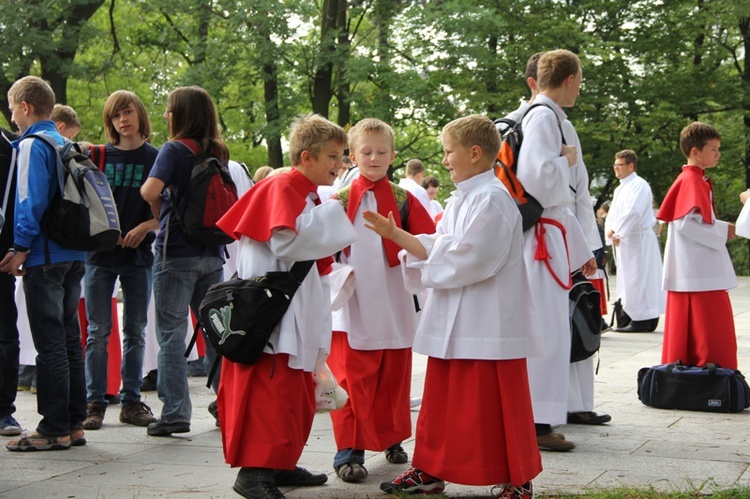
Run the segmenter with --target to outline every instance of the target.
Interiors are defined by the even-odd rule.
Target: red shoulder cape
[[[265,242],[269,240],[274,229],[290,229],[296,231],[296,220],[305,208],[309,193],[317,193],[317,186],[295,168],[288,173],[275,175],[262,180],[246,192],[216,224],[219,228],[237,240],[243,235],[260,242]],[[329,257],[317,261],[319,273],[323,275],[327,273],[333,260]]]
[[[669,190],[662,203],[657,213],[656,218],[665,222],[670,222],[683,217],[695,208],[699,210],[706,224],[713,224],[712,188],[711,181],[698,166],[686,165]]]

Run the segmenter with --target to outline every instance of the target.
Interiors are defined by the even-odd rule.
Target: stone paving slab
[[[661,325],[655,333],[630,334],[609,332],[604,335],[596,384],[596,410],[612,414],[613,422],[599,427],[566,425],[558,429],[578,445],[572,453],[542,453],[544,470],[534,482],[536,494],[579,493],[593,488],[650,485],[664,491],[701,489],[707,491],[750,484],[750,411],[734,414],[717,414],[653,409],[642,405],[637,399],[636,380],[638,369],[660,363],[662,331]],[[224,463],[219,432],[206,409],[213,396],[205,386],[205,378],[190,378],[193,412],[190,433],[169,438],[148,437],[144,429],[125,425],[118,422],[119,407],[109,407],[102,430],[86,432],[87,446],[59,452],[15,453],[0,449],[0,498],[116,498],[239,498],[230,488],[237,472]],[[383,453],[366,453],[366,465],[371,475],[365,484],[354,485],[341,482],[331,470],[335,446],[329,415],[319,413],[299,465],[330,474],[326,486],[283,490],[289,498],[386,498],[378,489],[379,482],[392,479],[407,466],[386,463]],[[750,278],[740,278],[740,286],[731,292],[737,330],[740,370],[750,373]],[[32,430],[37,421],[35,395],[22,391],[17,398],[17,420]],[[472,487],[448,484],[444,494],[449,497],[490,497],[490,487]],[[427,359],[415,353],[412,396],[421,396]],[[144,400],[158,414],[161,404],[154,392],[144,393]],[[413,453],[413,438],[403,443],[406,451]],[[419,412],[412,413],[414,423]]]

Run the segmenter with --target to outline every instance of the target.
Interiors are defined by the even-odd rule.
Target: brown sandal
[[[71,428],[70,432],[71,446],[81,446],[86,445],[87,442],[84,435],[84,431],[82,426],[76,426]]]
[[[63,436],[50,436],[42,434],[38,433],[26,434],[14,440],[9,441],[6,445],[7,449],[13,451],[23,451],[66,450],[71,447],[71,440],[69,435]]]

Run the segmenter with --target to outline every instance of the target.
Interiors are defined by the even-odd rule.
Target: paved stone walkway
[[[662,326],[655,333],[642,334],[606,333],[603,338],[600,369],[596,381],[597,411],[610,413],[614,419],[609,425],[594,427],[567,425],[558,429],[578,445],[572,453],[543,453],[544,472],[534,481],[536,494],[579,493],[591,488],[651,485],[659,490],[721,489],[750,484],[750,411],[729,415],[652,409],[642,405],[636,395],[636,375],[639,368],[660,363]],[[144,429],[119,424],[119,407],[110,407],[101,430],[86,432],[88,446],[57,452],[15,453],[0,449],[0,498],[152,498],[159,497],[226,498],[239,497],[230,489],[237,473],[224,463],[219,432],[206,409],[213,396],[205,386],[205,378],[191,378],[190,383],[194,411],[191,433],[169,438],[148,437]],[[378,490],[379,482],[394,478],[406,466],[388,464],[382,453],[367,453],[368,482],[358,485],[345,484],[333,474],[332,463],[335,447],[329,416],[318,414],[300,465],[330,474],[326,486],[285,491],[288,498],[348,498],[387,497]],[[731,292],[739,344],[739,368],[750,373],[750,278],[740,278],[740,286]],[[32,430],[38,420],[34,395],[26,391],[18,394],[16,418]],[[450,497],[490,497],[490,487],[470,487],[448,484],[445,494]],[[421,396],[426,363],[424,356],[414,355],[413,397]],[[144,393],[144,400],[158,415],[161,405],[155,392]],[[412,438],[403,445],[410,454],[414,447]],[[493,424],[489,418],[476,424]]]

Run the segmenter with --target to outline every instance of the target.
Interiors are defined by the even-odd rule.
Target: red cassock
[[[334,331],[328,365],[339,383],[350,395],[345,407],[331,412],[337,449],[352,449],[382,451],[410,437],[411,431],[410,397],[412,357],[412,348],[373,350],[355,350],[350,347],[346,333]]]
[[[219,392],[217,401],[222,433],[222,440],[226,462],[234,467],[253,467],[277,469],[294,469],[309,435],[315,411],[314,384],[311,373],[289,367],[289,354],[263,354],[255,365],[250,366],[223,360]],[[305,208],[307,196],[318,188],[296,169],[288,173],[271,177],[260,182],[250,189],[217,224],[223,230],[236,238],[244,236],[260,241],[268,241],[274,229],[296,229],[296,220]],[[332,260],[328,258],[317,261],[318,269],[328,269]]]
[[[328,365],[339,383],[349,393],[349,399],[344,407],[331,413],[336,442],[338,450],[350,448],[361,450],[382,451],[411,437],[411,422],[410,401],[412,352],[411,348],[366,350],[351,349],[346,332],[334,331]],[[392,185],[386,177],[374,182],[360,176],[352,182],[347,209],[348,218],[354,222],[361,200],[367,190],[372,190],[376,199],[378,212],[385,217],[391,212],[397,225],[413,234],[431,234],[435,232],[435,226],[429,214],[415,197],[406,191],[408,210],[407,220],[401,220]],[[399,265],[398,254],[401,248],[390,240],[383,240],[383,250],[391,268]]]
[[[662,363],[670,363],[678,361],[688,364],[701,366],[711,362],[727,368],[737,369],[737,350],[732,308],[727,290],[713,290],[711,291],[667,291],[667,299],[662,356]],[[668,192],[657,214],[658,219],[668,223],[685,216],[695,208],[699,210],[705,223],[712,224],[714,211],[711,181],[698,166],[685,166]],[[697,266],[703,262],[694,262]]]
[[[523,484],[537,476],[542,470],[541,458],[537,444],[527,374],[526,359],[496,360],[441,359],[430,357],[428,361],[422,405],[417,423],[415,449],[412,462],[413,466],[443,480],[466,485]]]

